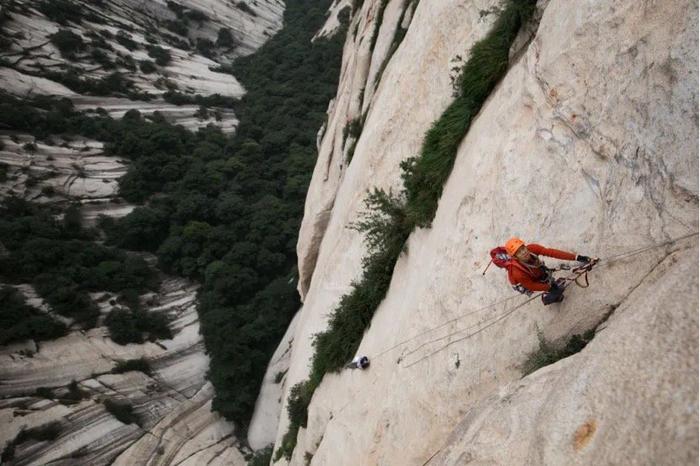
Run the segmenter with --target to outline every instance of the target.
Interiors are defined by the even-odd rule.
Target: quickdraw
[[[595,258],[587,263],[576,267],[572,269],[574,276],[572,277],[564,278],[567,282],[564,286],[565,289],[570,283],[575,283],[578,287],[583,288],[588,288],[590,285],[588,277],[588,272],[592,270],[595,265],[599,262],[599,258]],[[583,283],[580,282],[581,279],[583,279]]]

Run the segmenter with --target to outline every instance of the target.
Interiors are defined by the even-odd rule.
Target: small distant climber
[[[562,260],[581,262],[587,264],[594,260],[590,257],[560,250],[547,248],[538,244],[525,244],[523,240],[514,237],[508,240],[504,247],[495,248],[491,252],[492,261],[499,267],[507,269],[508,279],[516,291],[530,295],[534,292],[545,292],[542,296],[542,300],[545,305],[561,302],[564,298],[564,279],[554,279],[552,274],[553,270],[549,268],[540,260],[539,256],[546,256]]]
[[[346,368],[353,369],[363,369],[363,370],[369,367],[370,363],[369,358],[366,356],[356,356],[350,363],[346,365]]]

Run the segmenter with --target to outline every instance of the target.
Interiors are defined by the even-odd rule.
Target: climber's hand
[[[592,260],[590,257],[582,255],[577,255],[576,257],[576,261],[588,264]]]

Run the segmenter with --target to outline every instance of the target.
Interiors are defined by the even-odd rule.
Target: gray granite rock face
[[[523,297],[512,292],[502,271],[493,268],[483,277],[489,250],[515,234],[529,241],[604,258],[698,232],[698,55],[697,1],[682,0],[655,3],[620,0],[572,2],[553,0],[538,3],[538,23],[529,24],[514,46],[509,71],[486,102],[459,147],[454,168],[444,188],[432,228],[415,230],[394,270],[392,283],[357,351],[373,359],[371,370],[328,374],[310,402],[308,428],[300,430],[291,464],[333,465],[420,464],[693,464],[697,462],[697,236],[603,264],[592,272],[590,289],[570,288],[564,303],[546,308],[535,301],[504,317]],[[364,246],[359,233],[347,227],[360,216],[366,191],[373,187],[400,189],[400,162],[417,153],[425,132],[451,100],[450,69],[490,27],[498,2],[420,1],[405,37],[377,82],[369,76],[391,36],[391,21],[381,27],[372,53],[368,44],[380,2],[366,0],[349,27],[359,32],[347,39],[339,92],[331,107],[307,201],[298,247],[301,292],[305,303],[296,325],[286,388],[308,377],[313,335],[326,328],[328,315],[360,273]],[[595,328],[598,334],[583,351],[522,379],[521,365],[538,346],[538,328],[548,341],[564,344],[570,336]],[[343,127],[366,112],[366,120],[350,163],[346,159]],[[283,403],[277,445],[288,427]],[[404,2],[389,1],[386,12]]]

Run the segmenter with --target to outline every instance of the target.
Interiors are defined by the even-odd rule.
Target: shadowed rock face
[[[590,275],[590,289],[569,288],[564,303],[546,308],[534,301],[471,338],[461,339],[472,330],[492,323],[523,298],[512,294],[500,269],[481,276],[490,249],[514,235],[555,247],[605,258],[698,231],[697,75],[697,34],[696,1],[667,1],[661,8],[634,1],[572,2],[538,2],[538,22],[529,25],[515,44],[508,72],[482,108],[460,146],[431,228],[414,231],[396,266],[389,292],[377,311],[358,351],[372,358],[371,370],[327,375],[311,400],[307,429],[301,429],[290,464],[347,465],[400,464],[491,464],[691,464],[697,461],[697,238],[600,265]],[[327,316],[360,273],[364,248],[360,234],[346,227],[359,218],[367,190],[375,186],[386,189],[401,187],[399,162],[419,152],[423,134],[451,101],[450,68],[490,28],[498,2],[419,2],[405,37],[385,68],[376,88],[372,73],[393,36],[390,18],[405,2],[389,0],[373,52],[368,46],[381,1],[366,0],[351,22],[345,49],[339,93],[331,107],[309,193],[298,246],[303,308],[296,324],[276,446],[287,429],[286,398],[291,387],[308,377],[312,336],[326,328]],[[584,351],[522,378],[521,365],[538,344],[537,329],[551,342],[594,328],[612,309],[612,315]],[[348,165],[343,127],[366,112],[365,124]],[[391,346],[461,316],[459,321],[384,353]],[[513,296],[508,302],[476,312],[485,305]]]
[[[14,446],[14,464],[182,464],[245,464],[240,445],[233,434],[233,425],[211,411],[213,388],[205,381],[208,365],[196,310],[197,286],[187,280],[164,277],[160,291],[141,298],[148,310],[167,313],[174,339],[122,346],[112,342],[104,326],[85,331],[75,330],[59,339],[37,343],[28,341],[0,348],[0,451],[23,430],[59,422],[60,432],[54,441],[27,440]],[[48,95],[71,98],[77,111],[95,111],[98,107],[114,118],[121,118],[128,110],[138,110],[144,117],[158,112],[167,120],[193,130],[213,123],[230,134],[239,122],[230,108],[219,108],[202,117],[197,104],[173,105],[160,97],[167,89],[189,96],[217,94],[238,99],[246,92],[233,75],[212,70],[240,56],[251,54],[282,27],[283,1],[279,0],[236,1],[194,0],[172,2],[189,11],[200,11],[204,19],[190,20],[186,36],[178,36],[165,27],[166,22],[177,20],[179,15],[164,2],[122,1],[97,2],[74,0],[75,8],[84,18],[61,25],[39,12],[37,2],[16,2],[3,26],[4,35],[12,37],[10,45],[2,51],[5,66],[0,67],[0,88],[17,97]],[[50,146],[27,134],[8,133],[0,128],[0,163],[7,165],[7,175],[0,185],[0,199],[12,195],[43,203],[81,202],[85,226],[94,226],[99,215],[122,217],[135,208],[118,197],[118,179],[126,173],[128,161],[105,155],[102,143],[80,137],[64,138],[54,135]],[[82,78],[98,80],[117,70],[129,78],[133,91],[153,95],[148,101],[117,93],[107,96],[83,95],[46,76],[47,71],[65,72],[73,69]],[[104,54],[113,67],[97,64],[89,54],[77,50],[73,58],[62,55],[49,39],[58,30],[70,30],[88,44],[100,37],[105,40]],[[139,62],[153,59],[147,48],[153,44],[170,51],[170,62],[151,73],[141,72]],[[229,29],[233,43],[216,48],[209,59],[195,45],[198,38],[216,42],[221,28]],[[104,407],[107,400],[130,404],[139,423],[122,423]],[[134,371],[110,374],[119,361],[145,358],[151,366],[151,374]],[[16,286],[34,307],[51,312],[29,284]],[[104,316],[111,308],[109,293],[92,293]],[[117,34],[126,34],[136,45],[132,51],[117,40]],[[68,386],[74,381],[82,399],[73,399]],[[41,386],[52,390],[49,399],[34,392]],[[131,59],[137,68],[130,70],[122,65]],[[182,41],[192,41],[186,48]]]

